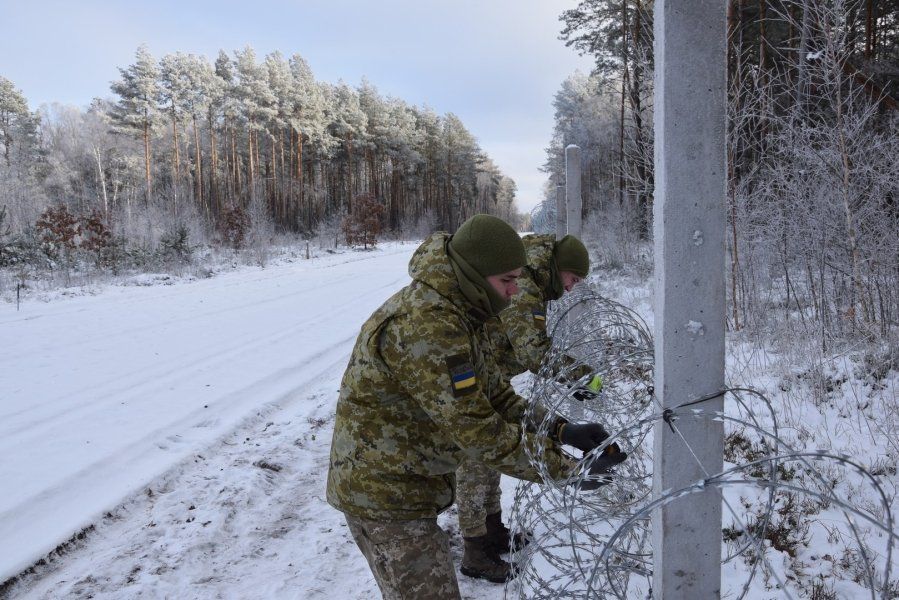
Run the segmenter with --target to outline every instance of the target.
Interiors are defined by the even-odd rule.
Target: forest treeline
[[[248,229],[309,235],[324,227],[336,229],[358,202],[377,202],[382,227],[393,232],[452,229],[473,213],[490,213],[515,222],[515,183],[501,172],[455,114],[437,115],[433,110],[383,95],[365,79],[358,87],[317,81],[306,61],[299,54],[286,58],[276,51],[259,60],[250,46],[229,55],[222,50],[213,64],[203,56],[178,52],[156,59],[141,45],[132,64],[120,70],[121,78],[111,84],[112,97],[96,99],[85,109],[52,105],[33,112],[13,82],[0,78],[0,263],[41,259],[39,250],[76,248],[78,239],[103,243],[80,225],[91,219],[120,245],[153,246],[157,242],[188,237],[194,242],[244,240]]]
[[[727,11],[728,108],[727,113],[729,327],[733,330],[779,328],[813,331],[822,348],[837,338],[894,336],[899,319],[899,96],[899,0],[728,0],[721,9]],[[564,183],[564,146],[574,143],[583,148],[584,215],[595,225],[601,247],[620,255],[636,248],[634,240],[651,236],[653,189],[653,2],[649,0],[585,0],[561,15],[562,37],[568,45],[595,58],[595,68],[589,76],[577,74],[565,81],[555,98],[555,128],[544,167],[549,176],[545,201],[534,213],[535,228],[549,227],[553,220],[555,187]]]

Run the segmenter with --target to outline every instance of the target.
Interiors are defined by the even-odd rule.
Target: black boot
[[[498,554],[502,554],[510,552],[513,545],[515,549],[519,550],[529,543],[531,537],[529,533],[515,533],[513,536],[508,528],[501,521],[502,512],[498,512],[491,515],[487,515],[486,519],[487,537]]]
[[[486,536],[464,537],[464,549],[461,567],[461,573],[469,577],[483,579],[496,583],[503,583],[514,576],[510,565],[499,557]]]

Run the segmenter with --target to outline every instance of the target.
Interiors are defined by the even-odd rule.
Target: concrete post
[[[565,196],[565,186],[559,185],[556,189],[556,240],[560,239],[567,234],[567,216]]]
[[[576,145],[568,145],[565,149],[566,181],[566,215],[567,233],[582,239],[582,216],[581,173],[581,149]],[[584,418],[584,403],[573,399],[569,405],[568,417],[576,421]],[[576,323],[581,321],[584,310],[584,306],[579,304],[573,307],[568,317]],[[556,239],[561,239],[564,234]]]
[[[581,169],[581,152],[579,147],[575,145],[568,145],[565,150],[566,172],[566,198],[567,232],[579,238],[582,236],[582,222]]]
[[[655,185],[654,210],[655,276],[655,390],[663,409],[722,390],[724,383],[725,262],[725,107],[726,97],[725,4],[719,0],[657,1],[654,8],[655,54]],[[677,499],[653,513],[653,597],[661,600],[720,598],[721,498],[718,489],[709,489]],[[671,426],[660,421],[654,429],[653,496],[688,485],[722,470],[723,424],[691,411],[721,411],[724,402],[720,397],[680,412]]]

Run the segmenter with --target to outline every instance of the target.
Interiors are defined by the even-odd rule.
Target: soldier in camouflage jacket
[[[528,235],[522,239],[526,251],[527,263],[518,281],[519,291],[511,300],[510,305],[488,324],[493,358],[505,380],[529,370],[536,374],[551,345],[551,339],[546,331],[546,314],[549,301],[557,299],[586,276],[589,269],[589,254],[581,242],[572,236],[567,236],[557,243],[553,235]],[[496,554],[508,552],[513,538],[501,520],[500,473],[486,465],[467,459],[457,471],[457,502],[460,529],[464,538],[486,535]],[[476,570],[462,570],[475,578],[483,575]],[[587,366],[577,370],[577,377],[590,371]],[[520,545],[526,539],[517,535],[517,541]]]
[[[445,533],[436,525],[436,516],[455,501],[455,471],[463,458],[473,459],[514,477],[539,482],[541,476],[529,462],[525,448],[543,446],[548,471],[554,479],[567,477],[575,463],[551,440],[523,430],[521,419],[525,406],[485,354],[488,333],[484,324],[505,306],[490,278],[501,275],[513,283],[525,261],[520,239],[510,227],[492,216],[476,215],[457,231],[458,244],[443,232],[432,235],[415,251],[408,268],[413,281],[385,302],[363,325],[342,381],[337,406],[327,486],[327,502],[345,514],[353,536],[366,557],[385,597],[458,598],[458,591]],[[500,272],[479,272],[472,248],[507,258]]]
[[[589,260],[586,248],[574,236],[566,236],[558,244],[553,235],[527,235],[523,239],[528,261],[518,282],[520,291],[512,300],[509,307],[500,314],[498,327],[492,327],[492,340],[500,368],[507,379],[526,371],[537,373],[551,345],[551,339],[546,331],[546,318],[548,303],[559,298],[588,274]],[[561,247],[564,268],[558,267],[557,246]]]

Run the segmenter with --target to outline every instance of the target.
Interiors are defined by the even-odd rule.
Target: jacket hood
[[[526,268],[533,280],[548,298],[552,296],[552,273],[553,249],[555,241],[555,235],[544,235],[534,234],[523,237],[523,241],[527,255],[528,263]]]
[[[408,272],[413,281],[426,285],[448,300],[467,315],[471,316],[473,306],[464,296],[447,252],[446,245],[452,235],[445,232],[436,232],[427,237],[415,251],[409,262]]]

